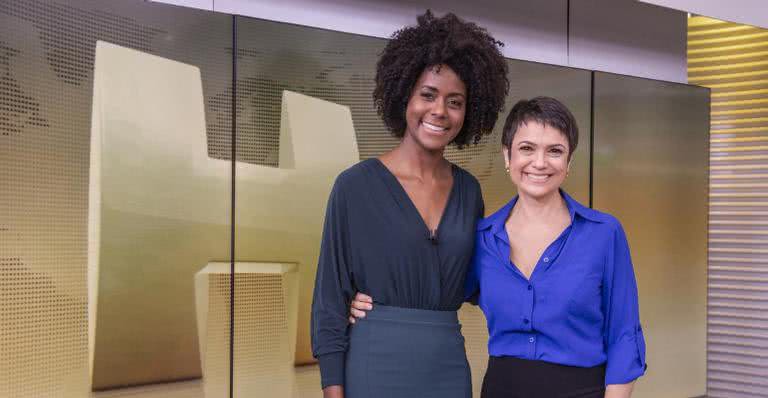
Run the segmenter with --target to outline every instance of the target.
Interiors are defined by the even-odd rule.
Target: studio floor
[[[119,397],[140,398],[229,398],[227,397],[204,397],[202,379],[188,381],[160,384],[137,387],[124,388],[91,393],[91,398],[115,398]],[[268,391],[269,386],[265,386],[265,390],[248,392],[248,398],[255,397],[286,398],[322,398],[322,391],[320,387],[320,374],[318,365],[295,367],[295,385],[293,397],[273,397]]]

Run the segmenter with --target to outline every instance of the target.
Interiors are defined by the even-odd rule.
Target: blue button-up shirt
[[[639,319],[637,288],[626,237],[620,222],[612,216],[583,206],[561,191],[570,213],[571,223],[553,243],[547,247],[538,261],[529,281],[510,260],[510,243],[504,224],[516,202],[517,196],[495,213],[478,223],[474,258],[466,280],[466,297],[475,296],[486,317],[489,333],[488,351],[491,356],[507,356],[579,367],[606,365],[605,384],[625,384],[641,376],[645,369],[645,343]]]

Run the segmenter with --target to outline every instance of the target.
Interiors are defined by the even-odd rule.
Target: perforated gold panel
[[[88,162],[94,51],[98,39],[196,64],[203,70],[208,120],[227,122],[229,102],[224,105],[215,98],[218,93],[226,93],[231,79],[231,17],[135,0],[106,2],[93,0],[0,1],[0,187],[0,322],[0,397],[78,397],[87,395],[89,387],[88,365],[86,268],[88,189]],[[230,129],[220,130],[217,123],[209,123],[209,139],[228,151]]]

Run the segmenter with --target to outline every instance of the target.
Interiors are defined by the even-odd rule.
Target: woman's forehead
[[[567,144],[567,138],[563,132],[556,128],[548,124],[544,124],[534,120],[521,123],[514,137],[514,142],[521,142],[526,141],[539,144]]]

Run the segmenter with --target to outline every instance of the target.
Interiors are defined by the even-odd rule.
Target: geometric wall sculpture
[[[92,388],[98,389],[200,377],[201,373],[196,326],[193,276],[209,262],[229,262],[231,162],[208,157],[200,71],[195,67],[99,41],[96,52],[92,124],[89,238],[90,353],[92,360]],[[335,175],[359,159],[349,108],[285,91],[283,96],[279,169],[237,162],[238,192],[236,231],[240,253],[238,260],[249,262],[277,261],[299,263],[300,284],[312,285],[325,204]]]
[[[235,327],[234,380],[235,396],[242,397],[251,396],[292,397],[294,393],[294,357],[298,298],[296,264],[274,263],[236,263],[235,283],[237,296],[235,303]],[[230,304],[230,263],[210,263],[195,276],[198,326],[205,395],[207,397],[222,397],[228,393],[229,377],[229,347],[217,343],[227,339],[229,335],[230,319],[220,314],[226,314]]]
[[[336,176],[343,170],[357,162],[360,157],[349,108],[303,95],[283,91],[281,112],[279,168],[237,162],[237,192],[235,225],[236,257],[237,262],[277,262],[298,264],[299,286],[299,309],[296,339],[296,356],[304,363],[310,362],[309,317],[326,202]],[[236,301],[241,298],[236,292]]]
[[[228,261],[229,161],[208,159],[201,80],[198,68],[104,42],[98,42],[96,47],[91,140],[88,273],[89,287],[89,346],[93,390],[200,377],[195,321],[193,274],[212,260]]]

